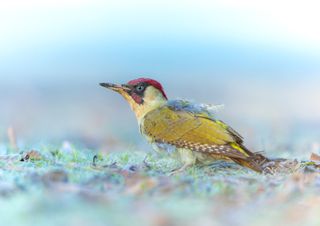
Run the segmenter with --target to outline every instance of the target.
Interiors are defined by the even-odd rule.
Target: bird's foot
[[[175,169],[171,171],[168,175],[169,176],[173,176],[179,174],[183,172],[192,165],[188,164],[186,164],[181,167]]]

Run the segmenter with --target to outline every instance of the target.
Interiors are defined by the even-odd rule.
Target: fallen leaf
[[[23,157],[19,160],[22,161],[37,161],[43,159],[43,157],[39,152],[35,150],[30,150],[32,151],[29,151],[23,155]]]
[[[310,160],[316,162],[320,162],[320,155],[313,153],[311,153]]]

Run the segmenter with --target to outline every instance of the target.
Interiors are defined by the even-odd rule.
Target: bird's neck
[[[155,99],[154,101],[150,101],[146,103],[140,105],[136,105],[132,106],[133,111],[134,111],[139,124],[143,120],[144,116],[150,112],[167,104],[167,100],[165,99]]]

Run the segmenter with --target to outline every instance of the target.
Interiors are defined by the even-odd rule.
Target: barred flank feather
[[[181,148],[186,148],[195,151],[205,153],[209,155],[220,156],[226,156],[230,159],[236,163],[240,165],[251,169],[257,172],[262,173],[263,171],[263,164],[264,164],[269,161],[267,158],[262,155],[258,153],[253,153],[248,150],[249,149],[243,148],[239,147],[236,149],[229,145],[215,145],[199,144],[187,142],[183,142],[182,144],[177,143],[175,146]],[[242,152],[238,152],[240,148],[242,149]],[[247,157],[242,154],[242,153],[246,153]]]

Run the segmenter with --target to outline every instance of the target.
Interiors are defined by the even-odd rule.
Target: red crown
[[[165,93],[161,84],[157,81],[152,79],[146,78],[137,78],[139,79],[135,79],[128,82],[129,85],[136,85],[142,82],[144,82],[154,87],[159,90],[166,99],[167,99],[167,97]]]

